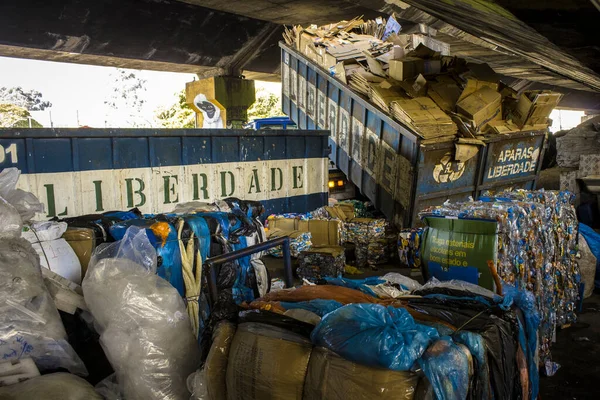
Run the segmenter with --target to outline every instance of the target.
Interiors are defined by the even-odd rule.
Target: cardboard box
[[[423,74],[426,75],[435,75],[440,73],[441,71],[441,60],[437,59],[427,59],[429,60],[424,60],[424,65]]]
[[[409,80],[424,72],[424,60],[417,58],[406,58],[401,60],[391,60],[389,63],[389,69],[388,73],[390,77],[399,81]]]
[[[297,220],[297,230],[306,232],[310,232],[312,237],[311,240],[314,246],[322,246],[339,245],[340,241],[340,235],[341,223],[337,220],[315,220]]]
[[[461,91],[458,85],[454,82],[434,82],[429,84],[428,92],[428,96],[443,110],[447,112],[454,111],[457,102],[460,96]]]
[[[487,86],[478,90],[461,101],[457,102],[457,111],[472,120],[476,128],[480,129],[484,129],[489,122],[502,118],[501,111],[501,95],[495,90]]]
[[[469,78],[457,102],[464,100],[464,99],[480,89],[486,87],[488,87],[497,92],[499,87],[498,83],[483,81],[471,78]]]
[[[501,121],[491,121],[488,125],[488,132],[496,134],[508,134],[517,132],[521,131],[519,127],[511,121],[499,120]]]
[[[557,106],[562,97],[562,94],[550,91],[525,91],[519,98],[514,112],[513,121],[520,127],[527,125],[535,125],[548,124],[548,118],[553,109]]]

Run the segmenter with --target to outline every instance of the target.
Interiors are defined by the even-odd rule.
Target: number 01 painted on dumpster
[[[14,143],[9,145],[9,146],[5,148],[4,146],[0,145],[0,164],[7,162],[11,164],[18,164],[17,145]]]

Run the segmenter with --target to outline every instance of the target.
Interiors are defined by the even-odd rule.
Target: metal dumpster
[[[485,189],[497,190],[509,187],[534,189],[541,165],[546,137],[546,131],[521,132],[504,136],[490,135],[485,138],[486,146],[481,149],[476,156],[463,163],[453,161],[454,142],[422,145],[420,137],[334,77],[316,63],[285,44],[279,43],[282,50],[282,109],[302,129],[322,129],[330,131],[329,142],[331,149],[330,158],[375,206],[399,227],[417,225],[417,213],[427,206],[441,204],[447,200],[454,202],[478,197]]]
[[[18,187],[32,192],[45,204],[47,213],[38,217],[71,216],[137,207],[144,213],[162,213],[172,211],[176,203],[191,201],[211,202],[216,199],[228,197],[262,201],[266,206],[267,214],[285,212],[306,212],[327,204],[328,160],[327,132],[270,130],[266,131],[245,130],[139,129],[0,129],[0,168],[17,167],[23,172]]]

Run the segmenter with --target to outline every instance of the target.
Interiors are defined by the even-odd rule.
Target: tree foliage
[[[7,128],[40,128],[43,126],[38,122],[31,118],[30,112],[25,108],[13,104],[3,103],[0,106],[0,127]]]
[[[174,104],[167,108],[163,107],[157,109],[155,117],[162,128],[195,128],[195,112],[186,102],[185,90],[181,90],[177,95],[178,101]]]
[[[21,87],[12,87],[14,88],[0,87],[0,103],[11,104],[29,111],[42,111],[53,106],[49,101],[42,100],[43,96],[39,91],[33,90],[26,91]]]
[[[250,121],[256,119],[271,117],[282,115],[281,109],[280,98],[274,94],[266,91],[263,89],[259,89],[256,93],[256,100],[254,104],[249,108],[248,113],[248,120]]]
[[[142,95],[147,91],[146,86],[147,81],[137,76],[135,72],[122,69],[117,69],[115,73],[110,75],[113,80],[109,97],[103,103],[112,110],[110,113],[111,120],[116,120],[125,119],[121,123],[127,125],[122,127],[146,127],[151,125],[149,121],[142,117],[141,112],[146,102]]]

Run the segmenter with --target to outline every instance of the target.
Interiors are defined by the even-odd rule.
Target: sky
[[[85,125],[98,128],[105,127],[105,122],[108,118],[109,127],[127,120],[127,113],[115,114],[103,103],[110,95],[114,80],[111,75],[117,68],[54,62],[0,57],[0,87],[13,87],[20,86],[27,90],[36,90],[42,93],[44,100],[51,102],[53,106],[48,110],[32,113],[33,118],[46,127],[50,127],[50,117],[54,127],[76,127]],[[156,109],[162,106],[167,107],[177,102],[176,93],[185,88],[186,83],[194,80],[195,74],[152,71],[135,71],[137,76],[147,81],[146,86],[147,90],[143,95],[146,103],[141,112],[144,119],[153,121]],[[256,81],[256,86],[278,94],[282,91],[279,83],[261,82]]]

